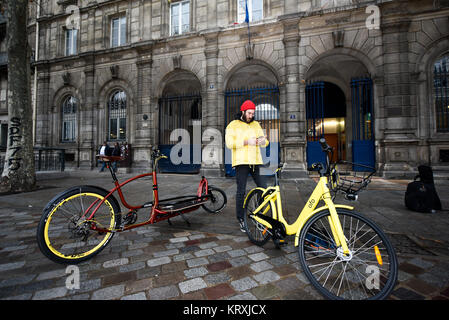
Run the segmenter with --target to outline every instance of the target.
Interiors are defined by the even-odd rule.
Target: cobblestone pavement
[[[155,300],[166,299],[215,300],[219,299],[240,300],[269,300],[273,299],[314,300],[322,298],[305,277],[299,264],[297,251],[291,237],[290,243],[279,250],[270,241],[263,247],[254,246],[239,229],[235,219],[234,208],[235,180],[228,178],[214,178],[209,181],[227,192],[228,206],[217,216],[201,210],[186,215],[191,224],[189,228],[181,217],[173,218],[171,227],[166,221],[117,234],[106,248],[97,256],[79,265],[80,289],[70,289],[70,278],[74,271],[71,267],[54,263],[43,256],[36,243],[36,228],[44,206],[57,193],[73,185],[89,184],[112,188],[111,178],[105,173],[67,173],[63,179],[39,180],[39,190],[29,193],[0,196],[0,299],[28,300],[57,299],[102,300]],[[399,261],[399,282],[389,298],[396,300],[449,299],[449,211],[439,211],[433,215],[407,211],[402,203],[407,181],[375,179],[367,191],[362,193],[358,202],[351,204],[381,226],[391,238],[397,252]],[[313,179],[282,182],[283,203],[288,221],[293,222],[314,186]],[[158,176],[161,199],[194,192],[201,177],[194,175],[174,175],[162,174]],[[129,203],[141,203],[151,200],[151,180],[143,179],[125,188],[125,194]],[[445,210],[449,209],[449,181],[439,181],[436,186]],[[144,221],[148,213],[140,210],[139,221]],[[129,174],[118,174],[121,180],[133,176]]]

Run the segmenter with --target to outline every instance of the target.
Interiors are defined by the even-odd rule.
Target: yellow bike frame
[[[343,208],[349,210],[355,209],[350,206],[334,204],[328,186],[328,181],[327,177],[320,177],[319,181],[316,186],[301,212],[296,221],[291,225],[284,219],[282,212],[281,195],[279,186],[269,187],[266,189],[260,188],[256,188],[250,191],[244,201],[244,208],[248,198],[255,190],[259,190],[263,191],[264,200],[253,213],[256,221],[270,229],[274,228],[266,221],[257,216],[257,214],[262,215],[266,214],[271,207],[272,212],[272,218],[281,222],[285,227],[287,236],[296,234],[295,239],[295,246],[298,246],[299,241],[299,237],[301,230],[307,221],[314,215],[326,209],[330,211],[329,222],[334,239],[337,246],[341,246],[344,254],[349,254],[348,246],[337,213],[337,208]],[[317,208],[318,203],[323,200],[325,205]],[[270,206],[266,205],[270,202]]]

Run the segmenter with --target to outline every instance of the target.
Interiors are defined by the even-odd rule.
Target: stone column
[[[37,96],[36,127],[35,146],[40,147],[46,147],[50,146],[50,142],[51,140],[49,135],[51,128],[49,122],[49,115],[51,111],[53,106],[50,105],[49,98],[50,74],[47,66],[39,66],[38,69]]]
[[[84,100],[85,104],[80,106],[80,112],[79,114],[81,121],[80,120],[81,127],[79,131],[80,150],[79,157],[80,168],[89,169],[94,168],[96,160],[95,156],[97,152],[97,147],[95,143],[94,136],[95,125],[94,122],[94,107],[98,106],[95,96],[95,74],[94,55],[88,55],[84,57],[85,62],[84,73],[85,82],[84,83]]]
[[[220,164],[222,162],[223,138],[220,132],[218,119],[219,119],[219,110],[218,111],[219,101],[219,94],[218,94],[218,31],[208,32],[203,35],[205,39],[205,50],[204,50],[205,58],[206,58],[206,87],[203,93],[203,101],[202,101],[202,124],[201,132],[202,134],[201,140],[202,140],[202,164],[201,165],[202,174],[207,176],[220,176]],[[203,141],[202,138],[204,136],[205,140]]]
[[[284,105],[281,104],[281,127],[283,127],[281,139],[282,153],[283,155],[282,160],[286,162],[286,166],[283,177],[288,178],[295,178],[306,177],[306,172],[304,162],[305,147],[304,120],[300,113],[301,100],[299,72],[299,43],[300,39],[299,30],[299,15],[290,15],[280,18],[283,24],[284,32],[283,38],[285,58],[285,68],[284,87],[281,91],[284,95]]]
[[[397,20],[387,22],[382,25],[384,52],[384,119],[382,119],[384,128],[382,144],[384,146],[385,158],[383,173],[385,177],[410,176],[414,175],[413,168],[417,161],[417,148],[419,140],[416,135],[417,122],[416,113],[416,106],[412,106],[412,96],[416,95],[415,86],[411,86],[409,66],[409,51],[408,32],[411,21],[407,19]]]
[[[138,49],[139,56],[136,61],[137,69],[137,106],[135,114],[135,138],[132,146],[133,150],[133,167],[142,168],[148,168],[149,161],[151,154],[151,148],[155,143],[154,133],[152,129],[155,125],[158,126],[157,119],[154,118],[157,114],[151,104],[153,96],[152,87],[152,43],[146,46]]]

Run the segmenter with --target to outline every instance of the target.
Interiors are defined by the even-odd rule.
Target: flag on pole
[[[244,22],[249,23],[249,16],[248,5],[247,0],[245,2],[245,18]]]

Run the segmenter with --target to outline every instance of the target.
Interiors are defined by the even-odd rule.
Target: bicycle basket
[[[331,190],[335,192],[340,191],[345,194],[356,194],[364,188],[371,182],[371,178],[375,173],[376,171],[374,167],[354,163],[346,161],[340,161],[335,164],[332,170],[331,169],[330,182]]]

